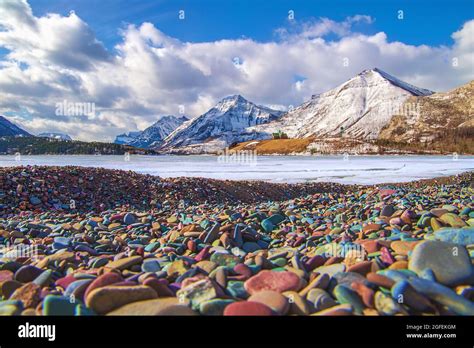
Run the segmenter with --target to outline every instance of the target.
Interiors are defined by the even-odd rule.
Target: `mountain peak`
[[[5,117],[0,115],[0,136],[30,136],[30,134],[14,124]]]
[[[381,78],[389,82],[397,87],[401,88],[409,92],[413,95],[418,96],[425,96],[433,94],[433,92],[427,89],[417,87],[399,79],[392,75],[380,69],[381,68],[373,67],[375,68],[363,70],[362,72],[357,75],[357,77],[366,77],[371,74],[375,74]]]
[[[163,115],[155,122],[144,130],[142,131],[125,133],[117,136],[114,142],[118,144],[124,144],[140,148],[149,148],[158,147],[167,136],[189,119],[185,116],[178,117],[173,115]]]
[[[239,94],[235,94],[237,95],[232,95],[225,97],[217,103],[214,109],[218,110],[220,112],[226,112],[231,109],[247,104],[253,104]]]

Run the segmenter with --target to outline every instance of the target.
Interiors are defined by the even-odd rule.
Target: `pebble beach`
[[[0,168],[0,315],[69,315],[73,316],[102,315],[252,315],[265,316],[288,315],[360,315],[371,316],[418,315],[474,315],[474,171],[453,176],[407,183],[379,185],[345,185],[332,183],[278,184],[259,181],[230,181],[199,178],[162,178],[133,172],[98,168],[28,166]]]

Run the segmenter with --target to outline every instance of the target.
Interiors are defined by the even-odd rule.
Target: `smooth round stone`
[[[404,260],[400,260],[395,262],[388,267],[390,269],[407,269],[408,267],[408,262]]]
[[[75,275],[67,275],[67,276],[56,280],[55,285],[65,289],[73,282],[77,280],[78,279],[73,276]]]
[[[348,266],[347,272],[352,272],[360,274],[363,276],[364,276],[371,271],[373,263],[370,261],[361,261],[363,262],[359,262],[349,267]]]
[[[33,283],[27,283],[16,289],[10,297],[10,300],[18,300],[22,302],[24,308],[33,308],[37,306],[40,301],[41,292],[41,288],[37,285]]]
[[[292,291],[298,291],[300,287],[301,282],[299,277],[294,273],[287,271],[276,272],[268,270],[262,270],[257,274],[252,277],[245,282],[244,286],[248,293],[252,295],[257,292],[265,290],[272,290],[277,292]]]
[[[51,295],[47,295],[43,300],[42,311],[43,315],[52,316],[70,315],[75,315],[76,302],[71,300],[71,298],[64,296]]]
[[[310,305],[310,310],[312,313],[321,311],[332,307],[337,305],[337,302],[333,299],[329,293],[322,289],[316,288],[310,290],[307,295],[306,298]]]
[[[107,263],[106,267],[110,269],[124,270],[129,268],[142,262],[142,257],[140,256],[130,256],[132,257],[128,257],[120,259]]]
[[[457,244],[448,243],[439,241],[424,241],[415,247],[409,261],[409,270],[413,271],[419,274],[424,270],[428,268],[432,270],[438,282],[448,286],[454,286],[464,284],[473,276],[473,269],[469,254],[464,246]]]
[[[0,284],[0,293],[4,298],[8,299],[13,294],[16,289],[20,288],[23,284],[17,281],[13,280],[8,280],[1,283]]]
[[[366,285],[362,283],[352,283],[351,286],[352,290],[354,290],[360,297],[365,306],[369,308],[374,308],[374,291]]]
[[[81,279],[71,283],[66,289],[64,293],[64,296],[69,297],[74,296],[73,298],[76,300],[83,301],[83,297],[88,287],[93,281],[92,279]]]
[[[141,270],[144,272],[149,272],[153,273],[157,272],[161,270],[161,267],[159,261],[156,259],[145,259],[142,264],[141,266]]]
[[[115,286],[111,285],[111,286],[102,287],[94,290],[89,293],[86,298],[86,305],[97,313],[100,314],[105,314],[113,310],[133,302],[142,301],[156,298],[157,296],[156,292],[151,287],[139,285],[135,286]]]
[[[438,230],[434,232],[434,238],[441,241],[464,245],[470,245],[474,244],[474,227],[467,228],[443,228]]]
[[[238,277],[239,280],[246,280],[252,276],[252,271],[247,265],[243,264],[238,264],[234,267],[233,271],[239,276],[235,276],[233,276],[233,279],[237,279],[237,277]]]
[[[53,280],[53,271],[51,270],[47,270],[43,272],[38,276],[38,277],[34,279],[33,283],[37,284],[38,286],[43,287],[50,285],[50,284]]]
[[[246,299],[250,296],[244,286],[244,282],[242,281],[228,281],[226,289],[226,293],[235,298]]]
[[[395,210],[393,206],[391,205],[385,205],[382,209],[380,215],[380,216],[391,217],[395,212]]]
[[[44,270],[40,268],[30,265],[25,265],[18,269],[15,274],[14,279],[22,283],[27,283],[32,281],[36,278],[42,273],[44,272]]]
[[[395,281],[385,276],[375,273],[370,272],[372,273],[368,273],[366,277],[369,282],[381,287],[388,289],[392,289],[391,288],[395,283]]]
[[[287,297],[289,305],[288,315],[308,315],[310,312],[310,307],[308,303],[304,297],[298,293],[294,291],[288,291],[283,293],[284,296]]]
[[[135,223],[137,218],[136,218],[135,214],[131,213],[126,213],[123,219],[124,224],[129,225],[133,224]]]
[[[395,252],[396,253],[400,255],[408,255],[414,248],[419,242],[417,241],[413,242],[409,241],[395,241],[390,244],[390,246]]]
[[[337,285],[334,290],[334,295],[340,304],[344,304],[346,303],[352,305],[353,309],[356,314],[362,315],[365,306],[362,301],[358,294],[354,291],[346,286],[342,285]]]
[[[416,291],[406,280],[402,280],[395,283],[391,290],[392,297],[399,303],[405,304],[412,308],[416,311],[420,312],[424,312],[431,311],[433,307],[428,299],[421,294]]]
[[[322,266],[315,269],[314,272],[316,272],[320,274],[327,274],[332,277],[334,275],[337,273],[345,271],[346,267],[344,264],[340,263],[335,263],[337,264],[334,264],[326,266]]]
[[[318,267],[322,266],[324,264],[325,260],[325,258],[320,255],[316,255],[312,257],[307,261],[306,260],[305,266],[307,271],[311,271]],[[281,258],[286,261],[286,260],[285,258]]]
[[[188,269],[185,264],[183,260],[179,260],[173,261],[166,269],[168,276],[173,277],[178,277],[184,274]]]
[[[209,260],[215,263],[219,266],[235,267],[235,266],[241,262],[241,261],[240,257],[231,254],[219,253],[214,253]]]
[[[245,242],[242,246],[242,248],[244,251],[249,253],[254,252],[261,249],[260,245],[254,242]]]
[[[107,316],[164,316],[171,315],[184,316],[194,315],[198,314],[188,307],[189,301],[185,300],[186,299],[181,300],[175,297],[169,297],[167,298],[162,298],[139,301],[127,304],[108,313]]]
[[[278,292],[270,290],[266,290],[264,291],[260,291],[252,295],[247,299],[252,302],[258,302],[264,304],[272,309],[276,314],[284,315],[288,312],[289,308],[289,303],[287,298]]]
[[[98,258],[94,260],[91,265],[91,268],[99,268],[105,266],[108,262],[109,264],[109,260],[105,258]]]
[[[273,314],[272,309],[262,303],[246,301],[239,302],[235,302],[227,306],[224,311],[224,316],[270,316]]]
[[[160,243],[158,242],[154,242],[152,243],[151,243],[145,246],[144,250],[147,252],[153,252],[160,247]]]
[[[108,273],[106,273],[98,277],[94,280],[92,282],[88,287],[85,292],[84,297],[84,299],[88,297],[89,293],[94,290],[102,287],[123,281],[123,280],[122,276],[116,273],[112,272]]]
[[[405,312],[397,302],[390,296],[378,290],[375,294],[374,300],[375,304],[375,307],[380,314],[392,316],[398,313],[403,313]]]
[[[210,316],[220,316],[224,314],[224,311],[227,306],[235,302],[235,300],[229,299],[211,299],[213,300],[206,301],[201,303],[199,309],[200,314]]]
[[[458,227],[458,228],[467,226],[463,219],[461,218],[457,215],[453,213],[446,213],[442,215],[441,215],[439,219],[444,223],[449,225],[452,227]]]
[[[331,277],[327,274],[321,274],[317,276],[316,276],[306,287],[299,292],[301,296],[306,296],[309,291],[314,288],[319,288],[325,290],[328,286],[330,282]]]
[[[204,260],[205,261],[201,261],[195,264],[195,267],[202,269],[204,271],[209,274],[210,273],[218,266],[215,262]]]

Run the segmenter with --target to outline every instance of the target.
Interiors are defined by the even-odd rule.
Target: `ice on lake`
[[[25,165],[72,166],[101,167],[112,169],[132,170],[137,172],[166,177],[178,177],[182,176],[237,180],[262,180],[274,182],[332,182],[356,184],[370,184],[413,181],[414,180],[452,175],[467,171],[474,170],[474,156],[342,156],[263,156],[235,159],[216,156],[147,156],[133,155],[129,156],[61,155],[39,155],[35,156],[0,156],[0,167]]]

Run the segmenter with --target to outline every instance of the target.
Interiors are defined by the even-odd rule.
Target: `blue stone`
[[[242,245],[242,249],[246,252],[250,253],[261,249],[261,248],[258,243],[252,242],[246,242]]]
[[[417,291],[423,294],[429,298],[449,308],[450,310],[459,315],[474,315],[474,303],[459,295],[451,289],[438,283],[414,277],[409,279],[410,285]]]
[[[153,273],[157,272],[161,270],[161,268],[160,264],[157,259],[145,259],[142,264],[141,268],[143,272],[149,272]]]
[[[92,281],[92,279],[80,279],[69,284],[64,293],[64,296],[69,297],[77,292],[85,289]],[[76,301],[80,301],[82,299],[75,299]]]
[[[54,295],[47,295],[43,301],[43,315],[50,316],[60,316],[64,315],[71,316],[75,314],[76,303],[70,303],[72,302],[69,297]]]
[[[132,224],[136,222],[136,216],[132,213],[126,213],[123,219],[124,224],[128,225]]]
[[[48,286],[52,281],[52,274],[53,274],[52,270],[46,270],[37,277],[34,279],[33,283],[34,283],[39,286],[42,287]]]
[[[446,242],[449,242],[466,246],[467,245],[474,244],[474,227],[467,227],[463,228],[442,228],[434,232],[435,239]]]
[[[244,282],[240,281],[230,281],[227,283],[227,287],[225,290],[227,294],[233,297],[244,299],[248,299],[249,295],[245,289],[244,286]]]

